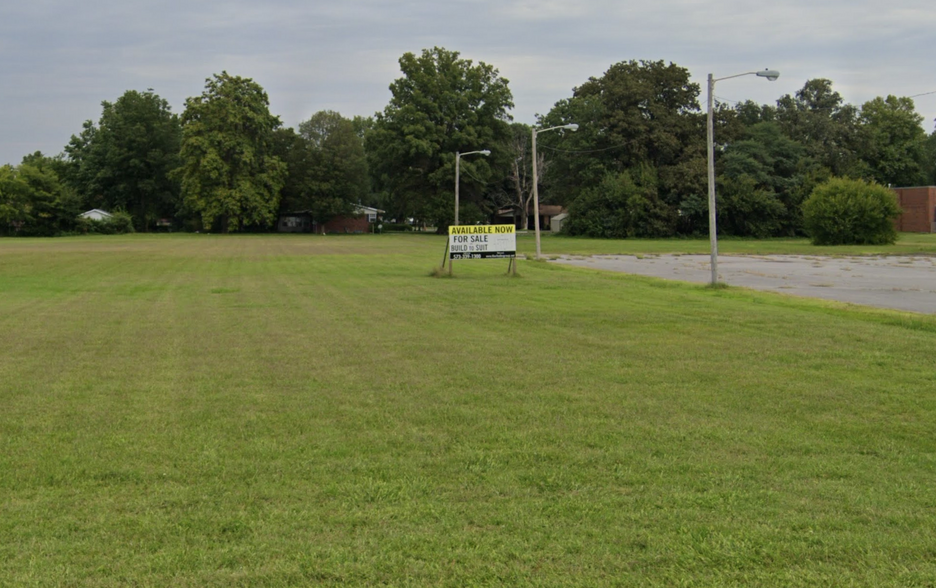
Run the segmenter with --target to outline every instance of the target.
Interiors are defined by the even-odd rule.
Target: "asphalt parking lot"
[[[738,256],[720,255],[718,259],[719,280],[730,285],[800,296],[834,300],[875,307],[931,314],[936,313],[936,258],[920,256],[829,257],[782,255],[756,256]],[[599,255],[590,257],[564,256],[551,261],[557,263],[690,282],[707,283],[711,280],[710,259],[709,255]]]

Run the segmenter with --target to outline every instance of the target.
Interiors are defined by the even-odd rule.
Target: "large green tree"
[[[25,223],[33,220],[29,208],[31,197],[28,186],[19,176],[18,172],[12,165],[0,166],[0,234],[14,234],[20,231]]]
[[[505,154],[496,147],[505,144],[510,136],[508,111],[513,105],[508,83],[492,66],[461,58],[458,52],[437,47],[419,54],[405,53],[399,61],[403,76],[389,85],[393,97],[384,110],[376,115],[373,127],[366,133],[366,145],[373,178],[389,214],[398,218],[414,217],[442,228],[453,220],[454,177],[456,153],[490,148],[493,158],[473,157],[462,160],[461,202],[468,205],[482,201],[492,169]]]
[[[178,206],[179,184],[170,174],[179,164],[181,127],[178,116],[172,113],[168,103],[150,90],[144,92],[126,91],[115,103],[103,101],[101,118],[96,128],[90,120],[86,122],[81,135],[72,137],[66,151],[75,169],[70,177],[86,202],[91,206],[109,209],[123,209],[130,213],[138,230],[145,231],[154,219],[173,216]]]
[[[332,111],[320,111],[306,121],[300,123],[298,132],[292,129],[277,129],[275,148],[277,156],[286,163],[288,172],[281,194],[280,210],[284,212],[309,211],[317,222],[326,222],[336,216],[351,213],[355,204],[369,203],[370,184],[360,125],[364,119],[349,120]]]
[[[860,110],[861,140],[860,154],[868,168],[870,178],[882,185],[913,186],[926,182],[927,136],[921,125],[923,117],[915,112],[914,101],[910,98],[890,96],[886,98],[878,97],[865,103]]]
[[[76,135],[72,135],[69,142],[64,149],[65,167],[60,176],[68,185],[75,189],[80,196],[84,207],[104,209],[109,208],[103,197],[97,188],[96,177],[96,170],[101,167],[99,160],[99,151],[92,149],[98,129],[92,120],[87,120],[83,123],[81,132]]]
[[[299,134],[312,154],[310,172],[304,177],[303,195],[306,206],[318,221],[326,221],[333,216],[349,212],[353,205],[362,203],[370,196],[370,183],[363,141],[354,122],[333,111],[319,111],[298,126]]]
[[[314,153],[306,141],[293,128],[281,127],[274,132],[273,141],[273,154],[285,164],[287,172],[280,190],[280,197],[279,206],[281,212],[296,212],[310,209],[309,178],[313,176],[316,165]]]
[[[595,191],[610,190],[628,198],[615,198],[614,202],[630,202],[624,234],[665,236],[677,230],[679,204],[692,194],[705,195],[705,165],[704,120],[698,104],[699,86],[690,82],[690,74],[685,68],[659,61],[625,61],[613,65],[599,78],[592,78],[574,90],[572,98],[559,102],[541,122],[541,126],[548,127],[571,123],[579,124],[579,132],[560,137],[556,132],[542,135],[542,149],[551,150],[554,175],[546,179],[553,182],[553,199],[560,203],[570,203],[580,195],[587,195],[589,203],[600,201]],[[574,206],[572,214],[583,214],[584,206]]]
[[[865,167],[859,156],[860,140],[858,110],[855,106],[845,103],[840,94],[833,90],[831,81],[827,79],[808,80],[794,96],[786,95],[777,100],[776,119],[782,130],[788,137],[804,146],[808,155],[835,176],[859,177],[865,174]]]
[[[25,158],[22,164],[15,167],[7,165],[0,167],[0,234],[52,236],[74,229],[77,217],[80,212],[80,200],[75,192],[61,181],[56,170],[58,162],[37,152]]]
[[[723,233],[741,236],[765,237],[782,235],[791,236],[802,233],[801,205],[816,183],[815,177],[822,177],[817,164],[807,156],[804,147],[783,134],[775,122],[760,122],[746,128],[740,139],[727,145],[718,162],[718,227]]]
[[[206,80],[206,86],[201,96],[189,98],[182,116],[183,131],[181,149],[181,177],[183,201],[188,210],[200,215],[204,228],[209,229],[217,223],[222,232],[236,231],[250,226],[267,227],[275,221],[281,189],[286,177],[287,167],[274,153],[274,134],[281,121],[269,112],[269,100],[263,88],[251,79],[233,76],[223,72]]]

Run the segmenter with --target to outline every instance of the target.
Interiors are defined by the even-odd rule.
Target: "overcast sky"
[[[437,46],[461,52],[461,57],[494,65],[508,82],[515,100],[514,119],[529,124],[590,77],[600,77],[613,63],[630,60],[663,60],[687,68],[702,88],[700,103],[705,101],[705,78],[710,71],[716,78],[764,68],[779,69],[782,77],[774,83],[753,76],[723,81],[716,86],[716,98],[733,102],[749,99],[771,105],[783,94],[793,94],[812,78],[829,78],[846,101],[857,106],[879,95],[913,96],[927,132],[932,133],[936,116],[936,9],[930,0],[620,0],[187,0],[97,0],[90,2],[55,0],[3,0],[0,11],[0,163],[18,164],[24,155],[39,150],[48,155],[58,154],[86,120],[99,121],[102,100],[114,101],[127,90],[153,90],[181,114],[186,97],[201,95],[206,78],[222,71],[256,80],[269,94],[272,112],[291,128],[321,109],[335,110],[346,116],[375,114],[389,102],[389,84],[400,75],[397,59],[403,54]]]

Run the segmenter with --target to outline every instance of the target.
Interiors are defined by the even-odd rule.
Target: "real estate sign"
[[[501,258],[514,258],[516,254],[516,231],[514,225],[462,225],[449,227],[449,256],[450,260]]]

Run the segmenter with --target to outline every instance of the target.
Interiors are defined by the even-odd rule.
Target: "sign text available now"
[[[516,231],[514,225],[461,225],[463,226],[449,226],[449,256],[451,260],[472,259],[503,258],[512,258],[516,256]]]

